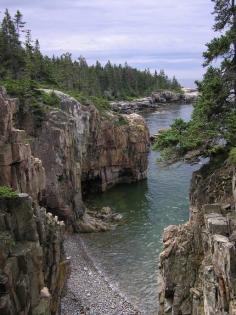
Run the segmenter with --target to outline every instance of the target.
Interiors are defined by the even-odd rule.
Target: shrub
[[[53,91],[49,93],[43,92],[42,90],[41,95],[41,101],[44,102],[42,103],[51,107],[57,107],[57,109],[60,105],[60,98],[56,95],[57,94]]]
[[[14,191],[13,190],[13,189],[7,186],[0,186],[0,198],[15,198],[19,195]]]
[[[114,122],[115,125],[117,126],[121,126],[128,125],[128,120],[124,117],[122,115],[118,115],[115,121]]]

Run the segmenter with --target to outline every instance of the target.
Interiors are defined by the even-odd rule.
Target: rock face
[[[59,221],[50,214],[46,214],[46,210],[37,206],[33,206],[31,198],[26,194],[19,194],[19,196],[14,198],[1,198],[0,201],[0,299],[0,313],[6,315],[25,314],[44,315],[57,314],[66,276],[68,263],[64,258],[62,246],[62,242],[64,230],[64,223]]]
[[[64,230],[64,223],[55,218],[43,208],[39,207],[45,188],[45,172],[41,162],[38,158],[34,158],[31,153],[31,148],[27,141],[26,133],[22,130],[15,129],[13,125],[13,116],[17,109],[16,100],[10,100],[2,88],[0,94],[0,185],[10,186],[21,192],[28,192],[11,198],[2,196],[0,200],[0,314],[13,315],[17,314],[48,315],[57,314],[66,276],[67,266],[67,261],[65,261],[62,246]]]
[[[136,112],[155,110],[162,104],[178,103],[181,102],[189,104],[197,100],[198,94],[196,90],[187,89],[183,89],[183,93],[179,93],[171,91],[165,90],[166,91],[153,92],[150,97],[147,97],[130,101],[121,101],[111,102],[111,106],[114,111],[128,114]]]
[[[60,108],[56,109],[51,109],[47,112],[40,128],[36,129],[30,118],[26,116],[21,122],[31,139],[33,153],[41,159],[45,168],[46,174],[46,188],[44,196],[44,205],[54,213],[58,215],[67,222],[74,224],[77,218],[83,215],[84,209],[82,198],[82,192],[85,193],[98,190],[103,191],[118,183],[137,181],[146,178],[147,163],[147,159],[149,148],[149,133],[146,125],[141,116],[135,114],[127,116],[115,115],[111,113],[100,114],[94,106],[83,106],[76,100],[60,92],[55,91],[61,101]]]
[[[216,314],[220,315],[227,314],[233,315],[236,311],[236,242],[236,216],[234,195],[235,185],[235,179],[233,169],[227,165],[212,167],[212,163],[194,174],[192,181],[190,219],[187,224],[180,226],[171,226],[165,230],[163,239],[164,245],[164,250],[160,257],[160,266],[162,278],[162,289],[160,295],[160,314],[190,314],[194,315],[203,314],[211,315]]]
[[[63,93],[57,92],[61,100],[59,109],[46,108],[44,120],[38,125],[30,112],[22,117],[18,114],[17,101],[13,99],[9,99],[4,90],[0,88],[0,186],[9,186],[21,193],[15,197],[0,197],[0,313],[6,315],[25,314],[40,315],[55,315],[59,313],[59,307],[68,267],[68,261],[64,259],[63,246],[63,235],[65,231],[64,223],[48,211],[52,210],[57,213],[69,223],[75,224],[78,217],[84,215],[84,208],[82,198],[82,189],[89,190],[93,189],[104,190],[120,182],[130,182],[146,178],[147,160],[149,145],[149,133],[143,119],[137,115],[124,116],[111,114],[101,115],[93,106],[85,107]],[[93,218],[86,221],[86,217],[80,221],[93,229],[95,224],[98,230],[110,227],[111,222],[121,219],[109,213],[103,214],[107,221],[102,222],[102,218]],[[26,130],[15,129],[16,125]],[[47,211],[40,206],[47,205]]]
[[[136,114],[126,115],[122,116],[121,126],[119,121],[114,122],[112,117],[109,119],[99,117],[97,112],[93,107],[92,111],[93,115],[91,120],[87,151],[83,158],[82,167],[82,183],[85,183],[85,190],[87,184],[87,189],[97,189],[104,191],[118,183],[128,183],[138,181],[146,178],[148,162],[147,158],[149,150],[149,132],[144,120],[142,117]]]
[[[25,131],[14,128],[13,123],[13,116],[17,110],[17,104],[16,100],[8,98],[4,89],[0,89],[0,109],[1,113],[0,118],[0,185],[5,185],[13,187],[16,190],[29,193],[34,199],[41,199],[43,191],[45,187],[45,174],[44,169],[40,160],[32,156],[30,146],[27,142],[27,139]]]

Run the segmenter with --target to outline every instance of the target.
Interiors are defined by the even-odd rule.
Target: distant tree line
[[[117,65],[113,64],[109,61],[103,66],[97,61],[95,65],[89,66],[83,56],[74,61],[70,53],[65,53],[58,57],[54,56],[52,57],[44,56],[40,50],[40,45],[38,40],[33,41],[31,35],[31,31],[26,28],[26,24],[20,11],[17,11],[13,18],[7,9],[6,10],[1,21],[0,30],[0,81],[5,82],[17,82],[20,84],[28,84],[33,82],[43,86],[51,87],[67,91],[73,91],[82,95],[98,97],[109,99],[124,99],[130,97],[144,96],[155,90],[169,89],[179,91],[181,87],[175,77],[172,79],[168,78],[163,70],[152,74],[149,69],[141,71],[131,67],[126,63],[123,65]]]

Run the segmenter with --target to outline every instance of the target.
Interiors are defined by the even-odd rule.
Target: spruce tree
[[[230,83],[234,94],[236,97],[236,9],[235,0],[212,0],[214,3],[214,7],[215,23],[213,27],[214,31],[219,32],[225,32],[220,36],[214,38],[211,42],[207,44],[207,51],[203,54],[205,58],[205,67],[212,63],[211,62],[217,58],[224,58],[221,66],[224,79],[227,83]]]
[[[20,32],[24,30],[23,29],[26,23],[24,22],[23,21],[23,16],[22,14],[18,9],[14,17],[14,22],[15,26],[18,36],[20,36]]]
[[[174,125],[168,132],[162,134],[156,145],[158,148],[163,149],[169,148],[175,156],[182,156],[188,151],[197,149],[198,155],[209,156],[218,152],[226,151],[231,147],[236,145],[236,49],[236,9],[235,0],[211,0],[214,4],[214,9],[215,23],[213,27],[214,31],[220,33],[220,35],[207,44],[207,51],[203,53],[205,61],[204,66],[208,67],[203,79],[201,82],[197,82],[200,94],[199,100],[194,107],[192,119],[189,123],[185,125],[184,131],[179,134]],[[212,62],[218,58],[218,66],[213,67]]]
[[[24,64],[24,54],[15,25],[8,10],[6,9],[1,25],[0,30],[1,43],[0,52],[0,61],[1,65],[5,68],[5,75],[12,77],[17,78]]]

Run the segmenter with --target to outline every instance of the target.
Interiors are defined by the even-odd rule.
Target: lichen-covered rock
[[[162,278],[162,289],[160,295],[160,314],[171,314],[175,315],[184,314],[195,315],[204,314],[211,315],[215,314],[220,315],[231,315],[235,313],[236,280],[236,218],[234,192],[234,182],[233,169],[226,164],[217,166],[210,162],[210,165],[204,167],[193,175],[191,194],[192,207],[190,213],[190,219],[188,223],[182,226],[168,228],[165,232],[163,240],[165,248],[160,257],[160,267]]]

